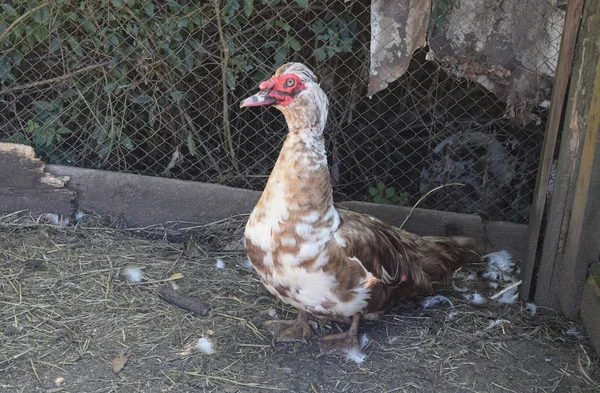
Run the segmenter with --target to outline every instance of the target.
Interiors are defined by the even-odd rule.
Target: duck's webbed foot
[[[349,350],[355,349],[359,349],[360,347],[358,340],[358,326],[360,319],[360,314],[355,314],[352,318],[351,326],[346,332],[339,333],[323,336],[318,339],[318,343],[322,354],[334,354],[344,356],[348,353]]]
[[[273,334],[276,342],[288,342],[307,341],[311,336],[311,328],[308,322],[309,315],[306,311],[300,310],[295,320],[269,320],[264,322],[264,326]]]

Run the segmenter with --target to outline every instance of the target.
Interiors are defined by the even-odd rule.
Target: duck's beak
[[[255,94],[245,99],[240,103],[240,108],[247,107],[251,107],[269,105],[275,104],[277,101],[276,99],[269,96],[270,90],[262,90]]]

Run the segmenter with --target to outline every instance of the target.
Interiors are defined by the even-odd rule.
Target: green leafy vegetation
[[[369,193],[372,197],[373,203],[383,204],[400,205],[404,205],[408,202],[409,196],[407,192],[397,192],[395,187],[387,187],[382,181],[378,181],[375,187],[369,187]]]
[[[231,0],[204,2],[177,0],[158,2],[151,0],[109,0],[87,1],[56,0],[45,2],[29,0],[8,0],[0,7],[0,93],[18,104],[20,116],[0,138],[31,144],[47,162],[64,162],[65,151],[73,152],[73,161],[89,165],[128,168],[126,155],[149,152],[161,157],[171,157],[173,147],[183,148],[187,160],[202,156],[215,176],[225,176],[220,165],[233,166],[238,173],[236,135],[230,120],[237,90],[248,91],[275,68],[301,54],[304,58],[314,56],[315,62],[323,62],[353,50],[357,25],[350,13],[320,6],[311,11],[309,0],[290,2],[278,0]],[[135,165],[148,167],[169,164],[149,157],[139,157]],[[209,153],[219,149],[225,150],[228,161],[220,163]],[[0,105],[5,117],[14,119],[15,111]],[[308,29],[298,12],[306,12],[312,22]],[[206,108],[224,102],[218,112]],[[39,88],[22,88],[31,83],[39,84]]]

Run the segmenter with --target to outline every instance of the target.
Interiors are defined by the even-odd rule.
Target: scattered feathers
[[[519,294],[517,285],[503,293],[496,301],[499,303],[506,304],[514,304],[517,299]]]
[[[571,336],[580,341],[584,339],[586,337],[585,336],[580,330],[578,327],[572,327],[566,331],[566,335],[567,335]]]
[[[437,305],[444,304],[442,303],[447,303],[449,304],[451,308],[455,308],[453,304],[447,297],[439,295],[438,295],[430,297],[426,297],[423,301],[423,308],[428,309],[426,308],[431,308]]]
[[[345,360],[348,362],[352,362],[358,365],[362,364],[366,358],[366,354],[365,354],[357,347],[352,347],[344,350],[345,354]]]
[[[270,308],[267,312],[268,316],[271,318],[276,319],[278,318],[278,314],[276,310],[274,308]]]
[[[514,264],[512,256],[509,252],[504,250],[492,253],[491,253],[484,256],[483,258],[488,261],[488,266],[507,272],[510,272],[513,268]]]
[[[68,218],[63,218],[63,217],[53,213],[47,213],[39,216],[35,223],[39,224],[41,220],[42,221],[46,221],[49,222],[54,225],[61,226],[68,226],[69,222]]]
[[[196,345],[196,348],[202,353],[206,355],[211,355],[215,353],[214,345],[213,344],[208,338],[203,337],[198,340],[198,341]]]
[[[486,303],[487,301],[485,297],[476,292],[472,293],[463,295],[464,298],[471,303],[477,305],[482,305]]]
[[[452,285],[455,291],[462,293],[467,292],[468,290],[468,288],[465,288],[457,287],[453,280]]]
[[[216,268],[219,270],[224,270],[225,268],[225,264],[223,260],[221,259],[217,259],[216,262]]]
[[[140,282],[143,280],[142,271],[141,273],[141,268],[137,266],[129,264],[128,264],[123,267],[123,268],[120,273],[120,276],[126,280],[126,281],[135,283]]]
[[[77,211],[74,216],[74,220],[77,224],[85,215],[86,214],[82,211]]]
[[[530,302],[526,304],[526,309],[529,310],[531,316],[534,316],[536,314],[537,310],[537,306],[533,303]]]
[[[497,319],[495,320],[490,322],[486,330],[488,330],[496,326],[506,324],[511,324],[511,322],[507,320],[503,319]]]
[[[368,344],[370,341],[370,340],[366,334],[364,334],[359,338],[359,342],[360,348],[361,350],[365,348]]]
[[[481,275],[483,278],[493,280],[507,282],[514,282],[515,278],[512,274],[514,267],[513,259],[511,254],[504,250],[484,255],[483,259],[487,260],[488,266],[487,271]]]
[[[245,269],[250,270],[254,270],[254,268],[250,261],[246,258],[244,258],[239,262],[239,266]]]

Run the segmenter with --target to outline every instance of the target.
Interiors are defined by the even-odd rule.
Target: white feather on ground
[[[126,264],[122,269],[120,273],[121,277],[125,279],[126,281],[135,283],[140,282],[143,280],[143,274],[142,276],[141,268],[137,266],[129,264]]]
[[[483,259],[487,260],[488,266],[487,271],[481,275],[486,279],[501,281],[506,282],[511,282],[515,281],[515,277],[512,274],[514,268],[514,264],[512,256],[509,252],[504,250],[492,253],[484,255]]]
[[[487,301],[485,297],[476,292],[472,293],[463,295],[463,297],[471,303],[477,305],[482,305],[486,303]]]
[[[490,322],[488,326],[485,330],[488,330],[496,326],[506,324],[511,324],[511,322],[507,320],[503,319],[497,319],[495,320]]]
[[[526,304],[526,309],[529,310],[531,316],[534,316],[536,314],[537,310],[537,306],[533,303],[530,302]]]
[[[223,260],[221,259],[217,259],[216,262],[216,268],[219,270],[224,270],[225,268],[225,264]]]
[[[203,337],[198,340],[196,347],[201,353],[208,355],[214,354],[217,351],[215,351],[213,343],[208,339],[204,337]]]
[[[584,339],[585,339],[585,335],[580,331],[578,327],[572,327],[566,331],[566,335],[572,336],[573,337],[580,341]]]
[[[498,303],[507,304],[511,304],[515,303],[519,295],[518,287],[514,287],[505,292],[496,300]]]
[[[467,292],[468,290],[468,288],[463,288],[456,286],[456,285],[453,280],[452,285],[455,291],[462,293]]]
[[[365,348],[370,341],[369,337],[365,334],[363,334],[359,339],[359,345],[361,350]]]
[[[278,318],[278,314],[276,310],[274,308],[270,308],[267,312],[268,316],[271,318],[276,319]]]
[[[253,266],[247,258],[244,258],[238,263],[240,267],[241,267],[248,270],[254,270],[254,268]]]
[[[68,226],[69,224],[69,219],[67,218],[63,218],[63,217],[53,213],[47,213],[39,216],[35,222],[39,224],[41,219],[44,219],[50,222],[51,224],[59,226]]]
[[[483,259],[488,261],[488,266],[493,267],[499,270],[506,272],[511,272],[513,268],[514,264],[512,255],[508,252],[504,250],[499,251],[491,253],[484,256]]]
[[[427,297],[423,300],[423,308],[431,308],[437,305],[443,304],[444,303],[448,303],[452,309],[454,306],[452,302],[446,297],[441,295],[435,295],[437,296]]]
[[[86,214],[82,211],[77,211],[74,216],[74,220],[77,224],[85,215]]]
[[[345,357],[346,361],[356,363],[354,364],[360,365],[364,362],[366,358],[366,354],[365,354],[357,347],[353,347],[345,350]]]

